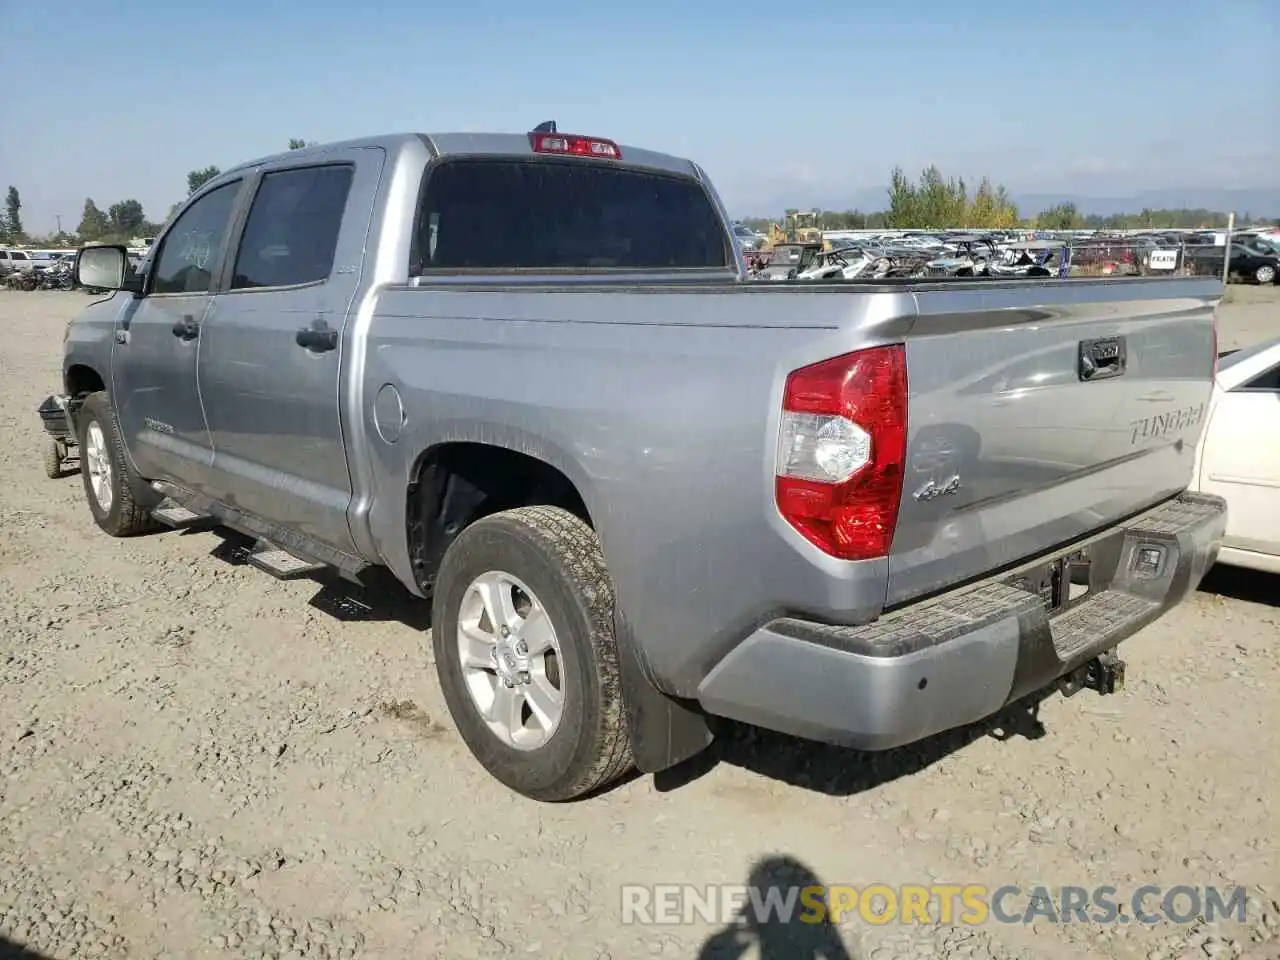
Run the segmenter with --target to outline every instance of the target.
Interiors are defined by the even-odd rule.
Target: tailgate
[[[962,581],[974,579],[1112,524],[1184,489],[1191,479],[1194,451],[1211,393],[1215,343],[1213,311],[1222,289],[1218,280],[1080,281],[918,290],[919,316],[906,343],[909,390],[909,433],[901,509],[890,558],[887,604],[892,606]]]

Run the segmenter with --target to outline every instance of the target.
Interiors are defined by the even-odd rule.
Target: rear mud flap
[[[711,745],[714,736],[705,714],[699,709],[689,707],[659,690],[654,686],[638,657],[636,643],[624,618],[618,612],[615,616],[615,637],[618,653],[621,685],[635,764],[642,773],[653,774],[670,768],[697,755]]]

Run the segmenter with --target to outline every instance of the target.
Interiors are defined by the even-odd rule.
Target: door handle
[[[322,320],[317,320],[309,327],[300,328],[296,333],[295,338],[297,345],[315,353],[332,351],[337,348],[339,340],[339,334],[338,330],[331,328]]]
[[[192,315],[184,315],[181,320],[175,323],[172,329],[173,335],[185,341],[196,339],[199,335],[199,326]]]

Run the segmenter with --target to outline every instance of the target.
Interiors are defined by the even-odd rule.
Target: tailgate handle
[[[1108,379],[1123,375],[1127,365],[1127,353],[1125,337],[1111,337],[1079,341],[1079,350],[1078,372],[1080,381],[1090,381]]]

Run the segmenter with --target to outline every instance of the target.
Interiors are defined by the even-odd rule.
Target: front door
[[[196,199],[179,216],[162,238],[160,247],[147,272],[143,295],[131,300],[120,313],[114,333],[112,398],[126,443],[140,474],[145,478],[172,480],[197,489],[206,481],[213,457],[197,388],[197,359],[202,326],[211,303],[211,290],[225,251],[232,215],[243,184],[242,178],[216,187]]]
[[[360,281],[365,244],[385,156],[379,149],[349,149],[302,161],[287,158],[262,168],[229,276],[206,318],[199,359],[200,390],[214,450],[212,497],[270,523],[280,524],[346,553],[354,550],[347,518],[351,487],[339,408],[340,371],[344,352],[344,325]]]

